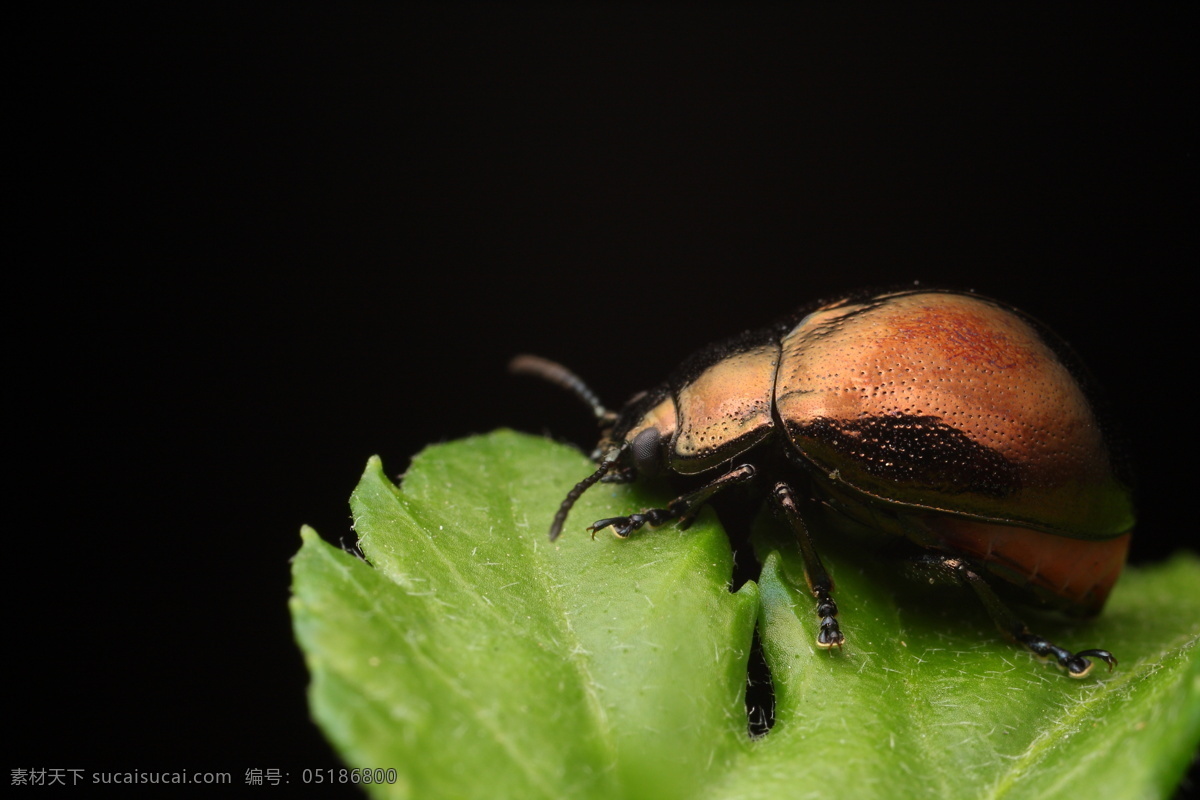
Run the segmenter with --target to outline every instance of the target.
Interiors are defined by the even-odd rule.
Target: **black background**
[[[17,450],[11,569],[15,766],[172,769],[327,768],[339,763],[307,717],[305,670],[287,616],[289,564],[305,522],[333,541],[352,542],[346,501],[368,456],[378,453],[395,476],[424,445],[507,426],[592,444],[595,429],[577,402],[549,386],[505,374],[513,353],[534,352],[571,364],[612,405],[660,380],[689,351],[850,288],[914,282],[974,289],[1025,309],[1071,340],[1100,380],[1130,435],[1142,482],[1133,560],[1149,562],[1196,541],[1185,506],[1195,472],[1190,350],[1196,243],[1195,62],[1190,19],[1160,10],[901,9],[469,6],[240,9],[210,3],[108,17],[48,19],[21,64],[19,127],[29,140],[20,164],[34,179],[17,215],[30,285],[9,287],[18,412],[9,422],[33,448]]]

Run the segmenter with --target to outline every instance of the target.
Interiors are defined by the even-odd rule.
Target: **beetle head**
[[[667,444],[675,433],[677,414],[674,401],[665,386],[635,395],[618,414],[605,408],[593,391],[575,374],[562,365],[537,356],[519,355],[510,362],[509,368],[513,373],[534,375],[562,387],[577,397],[589,407],[603,430],[599,444],[590,457],[599,465],[594,472],[575,486],[563,500],[551,526],[550,539],[555,540],[560,534],[566,518],[574,504],[585,491],[597,482],[629,482],[640,476],[650,477],[660,474],[667,466]]]

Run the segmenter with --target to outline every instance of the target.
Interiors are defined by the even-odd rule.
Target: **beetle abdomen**
[[[1000,577],[1019,586],[1030,586],[1040,589],[1043,597],[1059,605],[1064,599],[1069,607],[1088,615],[1096,614],[1101,610],[1124,565],[1132,534],[1104,540],[1084,540],[1068,538],[1030,529],[944,516],[926,522],[943,548],[975,558]]]
[[[784,336],[775,392],[776,409],[792,445],[822,472],[879,502],[1032,528],[1078,539],[1104,539],[1125,535],[1134,525],[1129,492],[1114,476],[1108,448],[1093,409],[1073,375],[1030,323],[1013,311],[972,295],[936,292],[904,292],[860,302],[842,302],[811,313]]]

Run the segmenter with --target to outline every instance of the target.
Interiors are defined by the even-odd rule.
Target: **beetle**
[[[905,562],[919,574],[972,588],[998,627],[1020,645],[1078,678],[1089,674],[1095,658],[1115,667],[1117,660],[1107,649],[1088,649],[1073,653],[1034,633],[999,597],[997,588],[1080,617],[1099,614],[1125,563],[1135,519],[1129,477],[1091,396],[1090,381],[1067,344],[1035,320],[1012,307],[968,291],[912,289],[851,296],[805,308],[775,325],[705,348],[684,361],[664,384],[635,396],[618,413],[606,409],[584,382],[563,366],[534,356],[517,356],[510,369],[556,382],[589,404],[602,428],[594,472],[568,492],[550,526],[550,540],[557,539],[576,500],[598,481],[627,482],[664,473],[705,482],[662,507],[599,520],[587,528],[591,533],[610,528],[619,537],[675,520],[685,528],[713,495],[738,484],[763,484],[794,532],[819,621],[816,644],[825,649],[844,645],[833,586],[809,529],[818,514],[835,517],[906,548]]]

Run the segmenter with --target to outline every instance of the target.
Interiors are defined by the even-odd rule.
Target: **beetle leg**
[[[964,560],[945,556],[932,556],[950,573],[973,589],[998,627],[1019,644],[1041,658],[1052,658],[1073,678],[1084,678],[1094,666],[1088,658],[1096,658],[1108,664],[1110,671],[1118,662],[1110,652],[1100,649],[1090,649],[1073,653],[1032,632],[1000,599],[979,573],[972,569]]]
[[[686,529],[693,523],[705,503],[718,492],[732,486],[747,482],[755,477],[756,471],[752,465],[744,464],[720,476],[705,486],[695,491],[677,498],[669,505],[670,509],[678,511],[680,529]]]
[[[826,571],[813,544],[810,534],[796,503],[792,488],[784,482],[777,482],[774,487],[773,496],[778,505],[785,513],[796,534],[804,564],[805,574],[810,590],[817,601],[816,613],[820,619],[820,628],[816,641],[817,645],[822,648],[841,647],[845,638],[840,629],[837,619],[838,609],[832,597],[833,581]]]
[[[682,495],[669,503],[666,509],[648,509],[643,512],[624,517],[616,517],[599,520],[587,529],[594,537],[596,532],[607,527],[613,527],[614,535],[624,539],[647,523],[653,527],[661,525],[673,519],[679,518],[681,528],[686,529],[694,520],[702,506],[716,493],[728,487],[748,481],[755,475],[755,468],[748,464],[738,467],[722,475],[708,484],[692,492]]]
[[[602,519],[597,521],[587,528],[594,540],[596,532],[607,527],[613,527],[613,533],[620,538],[626,538],[647,523],[656,526],[662,524],[679,515],[674,513],[669,509],[648,509],[641,513],[637,513],[627,516]]]

